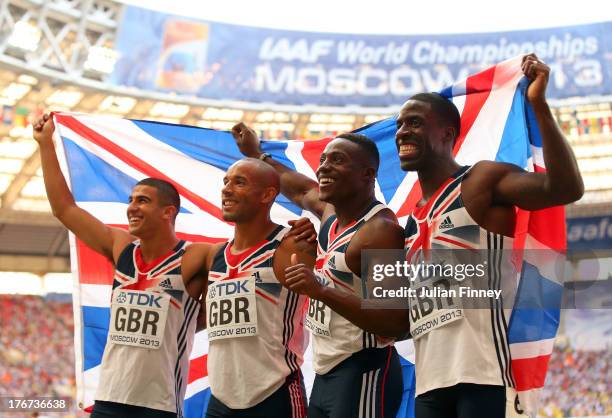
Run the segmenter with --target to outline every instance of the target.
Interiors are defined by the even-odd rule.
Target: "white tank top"
[[[416,361],[416,396],[434,389],[453,386],[459,383],[467,383],[514,386],[510,368],[510,353],[508,343],[508,319],[510,310],[505,310],[501,300],[491,299],[492,309],[463,309],[449,305],[442,310],[434,308],[432,313],[425,315],[418,307],[417,298],[410,298],[411,308],[411,331],[414,340]],[[442,185],[423,207],[416,208],[408,220],[405,229],[405,244],[408,260],[414,262],[419,249],[452,249],[461,250],[470,249],[487,250],[492,260],[499,260],[495,268],[485,268],[486,286],[491,289],[500,289],[501,277],[514,271],[506,256],[502,261],[501,249],[512,250],[513,239],[484,230],[471,217],[464,206],[461,191],[461,182],[469,167],[464,167]],[[429,328],[433,317],[443,315],[448,319],[437,328]]]
[[[305,323],[313,337],[313,366],[317,374],[325,374],[353,354],[367,348],[384,347],[393,343],[391,339],[381,337],[363,330],[332,310],[322,302],[310,298]],[[335,288],[339,290],[355,294],[362,297],[365,284],[359,276],[354,274],[346,264],[345,255],[353,237],[362,226],[371,218],[380,211],[387,207],[383,204],[376,201],[368,208],[363,216],[347,225],[343,230],[337,231],[337,218],[334,214],[324,222],[320,229],[318,243],[315,271],[318,280],[326,286]]]
[[[142,258],[139,241],[127,245],[119,257],[114,278],[108,339],[104,350],[96,399],[166,411],[176,412],[178,417],[183,417],[183,402],[188,375],[189,358],[195,333],[199,302],[190,297],[185,288],[181,272],[181,261],[188,243],[182,241],[169,253],[147,265]]]
[[[207,329],[209,342],[208,367],[209,379],[212,394],[230,409],[243,409],[251,407],[266,399],[282,386],[288,376],[299,369],[303,362],[303,355],[307,342],[307,335],[303,329],[303,313],[305,298],[283,287],[274,274],[273,257],[288,229],[279,226],[261,243],[237,255],[231,254],[232,242],[226,244],[216,255],[210,272],[206,304]]]

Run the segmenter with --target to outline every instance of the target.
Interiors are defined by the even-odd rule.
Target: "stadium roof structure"
[[[245,121],[270,138],[318,137],[350,130],[390,116],[395,109],[346,107],[340,108],[277,105],[268,103],[226,102],[147,91],[111,85],[103,81],[112,71],[117,55],[113,47],[124,5],[110,0],[0,0],[0,271],[63,272],[69,270],[67,233],[52,216],[45,195],[36,143],[32,138],[31,122],[47,110],[57,110],[114,115],[127,118],[155,120],[227,130],[238,121]],[[578,133],[570,137],[585,177],[587,193],[581,202],[568,208],[569,216],[609,214],[612,197],[612,134],[608,132],[584,136]],[[556,115],[561,121],[569,115],[577,118],[599,115],[606,118],[612,116],[610,97],[588,97],[554,102]]]

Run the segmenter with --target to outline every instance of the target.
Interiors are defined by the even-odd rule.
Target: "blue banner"
[[[552,67],[551,83],[547,93],[549,98],[612,94],[612,22],[539,30],[453,35],[359,35],[301,32],[250,27],[194,20],[127,5],[115,45],[121,56],[109,81],[113,84],[211,99],[298,105],[382,107],[398,106],[412,94],[423,91],[436,91],[493,64],[523,53],[534,52]]]
[[[590,217],[567,219],[567,239],[568,249],[573,250],[587,250],[612,249],[612,216],[598,216],[596,217]]]

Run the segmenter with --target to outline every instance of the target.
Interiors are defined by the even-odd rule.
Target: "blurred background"
[[[108,0],[0,0],[0,396],[75,396],[73,316],[68,234],[52,216],[46,199],[36,144],[31,137],[31,123],[47,109],[111,115],[228,130],[238,121],[246,121],[265,139],[315,139],[348,131],[393,115],[408,96],[421,90],[437,90],[500,60],[534,49],[553,69],[548,97],[558,123],[575,150],[587,189],[583,199],[568,207],[568,278],[579,286],[612,282],[612,24],[609,7],[604,5],[599,22],[544,29],[533,20],[521,21],[519,32],[493,32],[513,28],[510,23],[502,27],[467,28],[479,33],[440,35],[416,24],[407,36],[396,26],[378,28],[354,25],[356,36],[346,24],[336,33],[327,33],[334,25],[299,27],[319,32],[300,32],[289,24],[272,29],[248,20],[221,23],[170,15],[167,4],[160,9],[159,2],[144,3],[144,8]],[[563,309],[561,327],[550,364],[541,417],[612,417],[612,292],[605,292],[587,306],[598,309]],[[204,20],[218,18],[198,10]],[[68,416],[83,416],[74,406]],[[267,17],[274,11],[261,10]]]

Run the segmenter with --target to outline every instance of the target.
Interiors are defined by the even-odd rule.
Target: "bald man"
[[[285,268],[291,265],[292,257],[313,267],[315,247],[304,240],[297,242],[291,237],[287,237],[288,228],[275,224],[270,218],[270,210],[280,189],[280,179],[274,169],[258,159],[247,158],[234,163],[225,174],[222,192],[222,215],[224,219],[235,223],[234,239],[224,244],[218,244],[213,251],[214,255],[209,271],[206,310],[209,345],[208,370],[212,394],[206,417],[211,418],[247,417],[275,418],[306,417],[306,396],[300,368],[306,344],[303,322],[304,297],[283,287]]]

